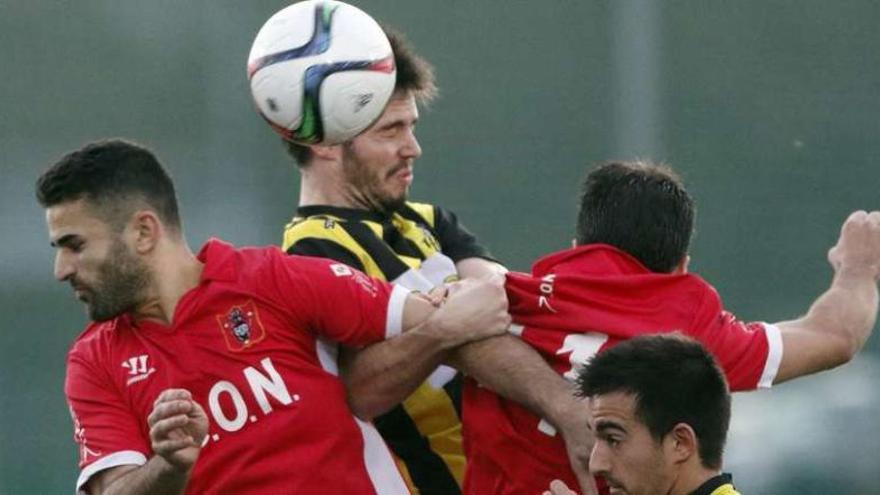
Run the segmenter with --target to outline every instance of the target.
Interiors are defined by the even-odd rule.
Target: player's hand
[[[190,392],[183,389],[167,389],[162,391],[154,403],[153,411],[148,417],[148,423],[150,427],[150,437],[153,451],[173,466],[182,470],[189,470],[193,465],[198,457],[202,444],[208,432],[208,418],[203,408],[193,400]]]
[[[564,482],[560,480],[553,480],[549,486],[549,490],[544,492],[543,495],[577,495],[577,493],[568,488]]]
[[[838,242],[828,253],[828,259],[837,273],[844,271],[870,274],[875,280],[880,279],[880,211],[867,212],[860,210],[852,213],[843,224]]]
[[[427,300],[436,308],[438,308],[445,302],[449,292],[449,288],[445,285],[441,285],[434,288],[425,294]]]
[[[497,274],[485,278],[464,280],[449,285],[445,303],[430,317],[439,328],[441,334],[451,347],[467,342],[505,333],[512,320],[507,312],[508,304],[503,284],[505,278]]]

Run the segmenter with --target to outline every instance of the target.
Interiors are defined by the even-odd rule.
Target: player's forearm
[[[427,297],[411,294],[407,296],[402,319],[403,334],[361,350],[343,360],[343,379],[347,386],[350,406],[357,416],[368,419],[384,412],[403,401],[446,357],[447,351],[465,343],[505,333],[510,321],[501,276],[477,281],[460,282],[438,309]]]
[[[184,493],[190,474],[190,469],[184,469],[174,466],[159,456],[154,456],[145,464],[135,469],[130,470],[107,484],[106,488],[99,486],[90,486],[89,494],[116,495],[172,495]]]
[[[393,408],[413,392],[445,359],[447,352],[447,345],[430,331],[425,331],[423,325],[393,338],[356,351],[347,350],[343,360],[342,377],[347,389],[349,405],[356,415],[365,420],[369,420]]]
[[[824,331],[839,337],[847,344],[844,350],[844,362],[850,360],[863,346],[870,335],[875,323],[878,309],[878,290],[876,281],[872,275],[862,270],[849,270],[844,267],[837,272],[830,288],[814,302],[805,318],[816,331]]]
[[[535,350],[512,335],[504,335],[479,341],[472,342],[455,349],[450,356],[450,363],[473,377],[482,384],[503,397],[521,404],[532,412],[550,421],[554,426],[561,427],[569,422],[577,421],[572,414],[579,402],[574,396],[572,385],[552,369]]]
[[[784,346],[783,357],[775,383],[836,367],[850,361],[861,349],[869,337],[875,324],[878,307],[878,288],[873,276],[863,271],[849,271],[844,268],[837,272],[830,288],[813,303],[806,315],[796,320],[778,323],[782,336]]]

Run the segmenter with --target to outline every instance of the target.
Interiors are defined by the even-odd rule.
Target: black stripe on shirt
[[[328,258],[335,260],[364,272],[364,266],[356,254],[334,241],[328,239],[314,238],[304,238],[298,241],[287,250],[287,254],[315,257]]]
[[[381,416],[374,421],[375,425],[395,455],[401,459],[406,465],[414,485],[418,488],[421,495],[447,495],[461,493],[456,480],[440,456],[433,451],[427,439],[423,436],[402,406],[397,406],[389,412]]]
[[[344,222],[340,224],[363,249],[371,256],[385,276],[386,280],[391,281],[395,279],[408,270],[409,266],[398,258],[398,255],[380,238],[366,225],[359,222]]]

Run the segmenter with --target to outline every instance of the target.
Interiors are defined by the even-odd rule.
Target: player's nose
[[[603,475],[609,472],[610,466],[607,455],[600,442],[596,441],[591,452],[589,462],[589,469],[592,475]]]
[[[422,150],[413,130],[409,129],[406,136],[404,145],[401,149],[401,153],[405,159],[415,159],[420,157],[422,153]]]
[[[75,266],[69,255],[65,255],[64,251],[58,251],[56,254],[54,266],[54,275],[57,280],[62,282],[70,278],[75,272]]]

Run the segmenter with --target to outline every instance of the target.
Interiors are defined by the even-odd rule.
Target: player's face
[[[617,392],[596,396],[591,399],[592,416],[590,424],[596,438],[595,444],[590,457],[590,469],[592,473],[606,479],[613,495],[643,495],[666,494],[674,481],[674,466],[670,464],[664,454],[663,443],[655,440],[646,426],[638,420],[635,414],[635,401],[633,395]]]
[[[343,167],[346,184],[355,203],[367,208],[382,211],[393,211],[401,207],[407,198],[410,186],[413,180],[413,163],[421,154],[421,149],[414,133],[418,117],[418,111],[415,99],[410,93],[394,93],[383,113],[371,127],[343,146]]]
[[[69,282],[77,298],[86,305],[88,316],[95,321],[105,321],[133,309],[141,300],[150,280],[149,271],[142,261],[133,253],[123,240],[123,236],[93,213],[85,199],[54,205],[46,210],[47,221],[51,243],[56,249],[54,273],[57,280]]]

